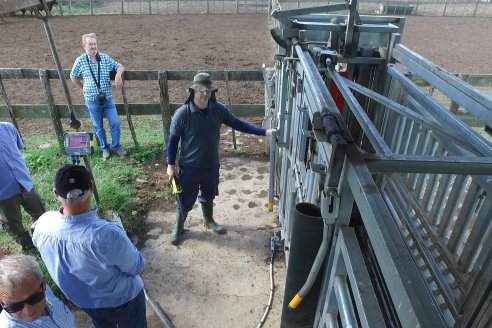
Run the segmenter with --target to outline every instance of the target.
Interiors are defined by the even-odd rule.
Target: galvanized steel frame
[[[291,41],[290,49],[280,48],[274,89],[278,128],[278,168],[276,175],[276,191],[280,194],[279,215],[287,250],[290,246],[289,210],[298,202],[310,202],[320,206],[324,218],[336,215],[334,243],[330,254],[316,319],[316,327],[336,326],[336,317],[346,324],[355,322],[365,327],[380,327],[381,312],[378,307],[369,310],[357,302],[348,304],[343,296],[347,292],[357,297],[357,284],[368,279],[363,274],[347,287],[339,273],[354,277],[352,262],[363,268],[363,261],[351,252],[342,253],[341,249],[358,249],[357,244],[349,244],[354,236],[346,230],[355,203],[362,219],[401,325],[407,327],[479,326],[490,319],[492,304],[486,292],[491,287],[492,275],[492,224],[485,219],[492,213],[490,195],[492,167],[491,146],[470,128],[451,114],[434,99],[427,95],[399,70],[387,63],[397,60],[489,125],[492,103],[489,98],[398,43],[403,23],[387,17],[362,17],[353,39],[355,46],[360,40],[360,31],[378,34],[389,34],[388,38],[376,37],[387,46],[387,58],[337,57],[350,65],[377,65],[384,76],[369,88],[341,77],[329,60],[319,61],[320,52],[309,45],[313,31],[328,31],[338,34],[345,27],[335,23],[341,15],[310,15],[300,9],[278,15],[280,36]],[[343,131],[329,131],[319,122],[328,117],[338,123],[343,121],[327,88],[332,80],[343,95],[352,120],[343,123]],[[355,141],[350,133],[360,128],[363,132]],[[362,104],[361,99],[371,99],[372,110]],[[333,204],[338,210],[333,213]],[[370,287],[367,292],[375,293]]]

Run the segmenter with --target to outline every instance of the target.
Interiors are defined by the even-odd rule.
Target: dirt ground
[[[268,163],[264,153],[265,142],[264,138],[239,136],[238,140],[245,151],[239,157],[231,150],[230,131],[224,130],[220,195],[216,202],[216,220],[228,227],[229,233],[222,237],[205,230],[201,224],[199,209],[192,210],[185,226],[189,230],[181,247],[170,246],[168,237],[174,222],[173,204],[156,203],[149,200],[147,222],[150,228],[139,244],[150,265],[144,275],[147,291],[162,307],[178,327],[253,327],[258,323],[269,295],[268,261],[269,253],[269,237],[272,231],[278,228],[275,214],[266,211],[268,183]],[[267,16],[248,14],[244,15],[191,15],[75,17],[53,18],[51,22],[63,67],[69,70],[75,58],[81,53],[80,37],[82,33],[97,32],[101,52],[106,52],[125,65],[128,70],[203,69],[259,69],[264,62],[269,67],[272,63],[275,46],[269,35]],[[492,43],[488,32],[492,30],[492,19],[448,17],[408,17],[403,38],[404,44],[451,72],[475,74],[492,74]],[[24,17],[6,17],[0,24],[0,68],[55,68],[41,20]],[[13,104],[44,102],[38,80],[30,81],[3,81]],[[272,310],[265,327],[279,327],[285,269],[280,258],[275,265],[276,292]],[[159,102],[157,83],[133,82],[128,85],[129,101],[134,102]],[[233,102],[264,102],[262,86],[245,83],[233,87]],[[149,179],[152,183],[141,188],[151,199],[152,189],[165,183],[164,170],[151,170]],[[170,86],[171,102],[184,101],[186,85],[177,83]],[[21,120],[20,130],[43,129],[44,122]],[[160,327],[158,320],[149,307],[149,327]],[[79,327],[90,327],[86,317],[78,313]],[[82,103],[81,94],[74,89],[70,89],[75,103]],[[59,89],[54,98],[63,103]],[[224,93],[218,93],[219,100],[225,102]],[[260,125],[262,119],[254,119],[253,123]]]

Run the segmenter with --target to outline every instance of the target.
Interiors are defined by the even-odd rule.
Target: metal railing
[[[279,26],[271,32],[279,44],[278,63],[270,82],[272,99],[272,124],[278,127],[272,194],[278,195],[279,215],[287,254],[295,246],[290,242],[292,210],[297,203],[306,202],[319,206],[324,220],[334,231],[326,262],[323,284],[314,321],[314,327],[351,326],[374,327],[485,327],[491,319],[492,250],[492,204],[490,197],[492,166],[492,145],[410,79],[418,76],[484,125],[492,125],[492,99],[399,43],[404,20],[393,17],[359,16],[351,6],[348,15],[319,15],[309,12],[313,9],[296,9],[273,13]],[[340,10],[337,4],[315,9],[319,13]]]

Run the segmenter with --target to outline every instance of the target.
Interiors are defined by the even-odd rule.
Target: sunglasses
[[[32,305],[36,304],[42,300],[44,299],[43,283],[41,283],[40,286],[41,290],[38,292],[32,295],[23,301],[7,306],[3,306],[3,310],[10,314],[15,313],[21,311],[24,307],[26,303],[30,305]]]

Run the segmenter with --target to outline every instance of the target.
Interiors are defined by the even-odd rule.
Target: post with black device
[[[87,156],[92,155],[94,151],[93,146],[93,134],[86,132],[78,132],[76,133],[65,133],[64,136],[65,150],[67,155],[71,156],[72,164],[80,165],[80,156],[81,156],[93,182],[94,186],[94,197],[99,207],[100,201],[95,182],[92,172],[91,166],[89,160]]]

